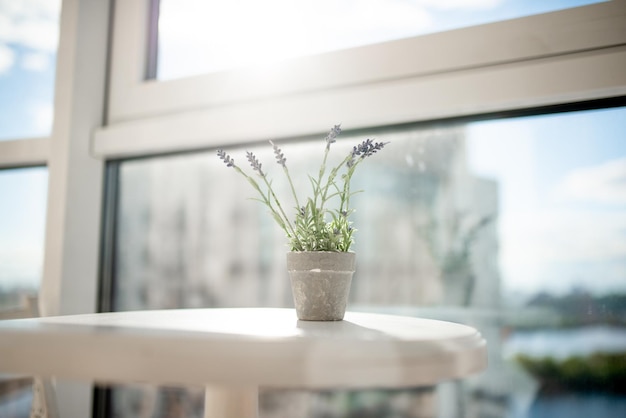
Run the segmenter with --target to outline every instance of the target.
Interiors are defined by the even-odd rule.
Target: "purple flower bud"
[[[235,165],[234,161],[230,156],[226,154],[224,150],[220,149],[218,151],[217,149],[217,154],[220,159],[224,161],[228,168],[229,167],[234,167]]]
[[[278,164],[285,168],[286,165],[286,159],[280,148],[271,141],[269,141],[270,143],[273,147],[274,153]]]
[[[327,143],[327,148],[329,148],[332,143],[336,142],[336,138],[341,132],[341,127],[340,123],[339,125],[335,125],[330,131],[326,138],[325,139]]]
[[[260,176],[263,177],[266,175],[262,172],[262,165],[256,157],[252,152],[247,151],[246,153],[247,157],[248,160],[253,169],[253,170],[257,171]]]

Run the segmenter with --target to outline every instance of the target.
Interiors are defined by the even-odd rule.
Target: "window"
[[[109,155],[121,152],[112,138],[136,128],[145,135],[132,134],[134,151],[168,150],[164,145],[168,138],[176,138],[176,148],[194,149],[212,139],[205,132],[222,136],[222,125],[228,128],[226,134],[239,140],[261,139],[277,120],[281,120],[285,132],[277,131],[269,135],[290,136],[324,131],[326,124],[315,127],[285,116],[295,111],[327,119],[341,111],[345,125],[367,120],[371,126],[393,123],[407,123],[481,111],[499,110],[543,104],[555,104],[556,97],[596,97],[613,89],[617,56],[603,48],[622,44],[619,16],[623,15],[621,1],[617,0],[501,22],[289,59],[261,68],[244,68],[167,81],[145,80],[155,70],[156,60],[145,61],[159,45],[147,36],[146,23],[150,14],[149,1],[122,2],[116,9],[109,118],[111,123],[136,122],[96,136],[96,152]],[[237,135],[236,122],[240,118],[250,119],[256,116],[266,122],[256,127],[256,135]],[[387,107],[365,114],[367,108],[359,108],[353,122],[345,118],[353,102],[362,102],[367,99],[369,103],[387,103]],[[161,128],[148,132],[145,127],[150,117],[157,117],[159,126],[171,128],[171,132]],[[603,72],[592,80],[584,79],[586,69]],[[497,85],[496,90],[479,89],[482,84]],[[144,149],[143,136],[150,137]],[[592,57],[583,51],[597,51]],[[197,127],[192,130],[184,129],[191,124]],[[560,76],[565,72],[570,75],[566,78]]]
[[[53,1],[0,2],[0,310],[26,309],[26,297],[38,297],[43,275],[45,225],[48,189],[48,169],[41,166],[47,163],[49,143],[52,128],[54,84],[61,1]],[[32,395],[30,379],[18,379],[4,382],[3,389],[0,393],[0,416],[21,416],[29,411]]]
[[[3,2],[0,6],[0,86],[2,93],[0,101],[0,140],[46,136],[50,134],[52,126],[54,82],[60,8],[60,0],[17,2]]]
[[[560,3],[555,12],[462,29],[291,58],[261,68],[241,67],[235,60],[218,71],[193,77],[187,75],[217,70],[205,66],[204,57],[180,70],[167,66],[184,58],[167,58],[167,16],[175,10],[165,1],[159,6],[163,24],[158,45],[154,24],[150,37],[144,23],[158,21],[158,9],[150,9],[149,2],[125,2],[116,5],[108,125],[95,131],[94,154],[109,160],[111,179],[119,185],[112,215],[112,255],[110,269],[112,308],[119,310],[164,307],[288,305],[290,297],[280,278],[281,252],[259,243],[270,241],[280,248],[284,243],[258,206],[246,203],[247,187],[236,177],[216,185],[214,178],[226,179],[228,174],[212,152],[221,146],[234,153],[253,148],[260,155],[269,151],[262,143],[271,138],[292,149],[292,160],[316,149],[312,136],[319,137],[337,121],[351,131],[342,140],[368,135],[390,136],[397,150],[384,154],[365,175],[373,184],[362,197],[362,215],[366,220],[394,213],[392,229],[405,245],[395,245],[402,262],[395,266],[380,261],[385,250],[395,248],[388,230],[374,221],[359,229],[359,254],[373,266],[362,269],[352,294],[354,308],[427,316],[470,323],[480,328],[493,348],[490,372],[474,380],[412,391],[388,393],[335,392],[316,395],[298,392],[265,393],[265,414],[278,413],[287,403],[311,414],[357,400],[383,409],[392,404],[415,404],[449,417],[471,413],[502,415],[526,411],[524,401],[537,392],[537,378],[515,366],[511,342],[502,338],[517,322],[501,322],[519,313],[514,308],[504,309],[515,286],[515,269],[499,265],[504,256],[515,262],[514,227],[501,236],[505,195],[513,193],[501,190],[511,172],[498,172],[492,165],[502,157],[511,167],[535,172],[505,152],[485,157],[492,143],[486,132],[499,128],[498,116],[531,113],[550,113],[575,102],[574,108],[613,106],[626,91],[623,69],[623,2],[614,1],[566,10],[561,9],[581,3]],[[154,406],[177,406],[190,416],[201,412],[201,389],[134,387],[130,390],[113,390],[114,413],[133,415]],[[531,119],[508,119],[499,127],[504,138],[512,127],[541,125],[542,116]],[[557,125],[574,126],[573,120],[554,117]],[[379,278],[383,275],[391,279],[381,290]],[[219,233],[224,223],[229,226],[227,237]],[[519,377],[519,387],[503,384]],[[374,235],[385,244],[371,244]],[[606,101],[580,105],[599,98]],[[584,113],[571,113],[576,121]],[[617,410],[619,401],[608,404]],[[417,274],[425,280],[411,280]]]
[[[42,272],[45,215],[47,191],[47,170],[41,167],[33,168],[13,168],[45,164],[47,159],[47,138],[51,133],[53,114],[52,104],[61,1],[4,2],[0,4],[0,107],[0,168],[11,167],[13,169],[0,171],[0,284],[5,299],[9,290],[32,293],[37,293]],[[32,137],[45,137],[40,139],[29,139]]]
[[[11,305],[16,305],[20,301],[15,298],[22,293],[27,294],[36,294],[39,287],[42,271],[45,216],[47,189],[47,170],[43,168],[30,168],[6,170],[0,171],[0,189],[3,197],[0,210],[0,284],[3,297],[1,305],[5,308]]]
[[[117,309],[145,306],[192,306],[220,302],[215,286],[192,296],[181,284],[171,283],[172,295],[155,295],[150,286],[167,270],[184,278],[184,283],[206,288],[202,274],[215,268],[201,258],[210,252],[201,249],[190,255],[188,249],[213,243],[194,234],[190,226],[199,205],[210,209],[212,194],[200,184],[211,170],[217,170],[211,150],[223,146],[234,152],[273,138],[298,153],[333,124],[339,122],[357,138],[364,134],[389,135],[408,149],[424,140],[424,159],[417,148],[412,150],[414,169],[425,171],[409,198],[434,203],[435,180],[425,181],[435,167],[437,144],[451,142],[449,158],[467,156],[465,177],[469,190],[484,187],[481,195],[499,195],[489,186],[500,173],[471,150],[472,135],[498,125],[497,117],[576,108],[614,106],[626,96],[624,0],[604,2],[549,2],[555,7],[487,18],[511,20],[422,35],[394,34],[397,39],[378,39],[323,52],[318,50],[259,68],[241,67],[186,77],[210,68],[169,69],[166,32],[159,47],[146,24],[157,19],[153,0],[116,1],[114,16],[109,17],[111,1],[85,2],[63,1],[53,127],[50,138],[0,142],[0,167],[7,168],[48,165],[49,180],[44,282],[53,288],[54,313],[75,313],[92,311],[98,273],[98,238],[101,224],[120,227],[103,231],[104,261],[108,260],[110,242],[130,253],[112,253],[126,264],[104,264],[103,278],[115,277],[119,298],[113,300]],[[435,405],[442,414],[456,415],[457,406],[470,415],[475,407],[503,412],[502,398],[489,398],[479,389],[489,384],[504,388],[511,379],[485,374],[482,380],[447,384],[437,388],[386,394],[397,404]],[[479,287],[449,293],[443,301],[442,281],[434,281],[429,291],[418,295],[426,302],[402,312],[458,320],[455,310],[443,312],[444,303],[510,303]],[[502,242],[501,257],[512,257],[495,221],[481,213],[465,225],[460,216],[452,223],[414,219],[422,229],[448,228],[449,234],[475,231],[475,245],[485,249]],[[138,185],[157,181],[164,166],[191,183],[182,190],[168,189],[182,201],[172,202],[174,211],[159,212],[164,197],[149,186],[134,198],[127,193]],[[316,397],[292,393],[264,395],[277,406],[284,398],[322,411],[329,404],[377,399],[378,394],[329,393]],[[236,255],[226,267],[229,276],[246,278],[258,271],[266,279],[276,264],[274,251],[258,251],[249,243],[255,258],[252,264]],[[511,353],[528,343],[516,332],[505,347],[498,347],[500,323],[473,306],[465,319],[480,322],[496,352]],[[91,412],[90,390],[72,385],[58,392],[64,416],[85,417]],[[35,68],[43,62],[13,50],[15,42],[4,17],[0,23],[0,66],[10,62]],[[245,187],[231,197],[239,211],[227,216],[230,222],[254,221],[265,238],[275,236],[270,224],[264,225],[257,207],[245,206]],[[227,285],[247,291],[231,304],[245,304],[255,298],[268,305],[285,303],[276,289],[250,289],[241,282]],[[394,298],[415,296],[418,289],[394,274],[395,281],[378,298],[392,304],[395,312],[402,311]],[[475,205],[476,211],[494,208],[494,200],[472,202],[470,193],[461,196],[455,202],[445,200],[437,210],[449,209],[448,219],[455,219],[453,208]],[[539,316],[568,296],[578,298],[585,293],[566,294],[550,293],[529,301]],[[441,274],[445,269],[437,261],[451,247],[452,237],[435,236],[439,254],[427,256],[427,271]],[[159,220],[157,231],[172,230],[185,248],[164,247],[160,233],[146,239],[137,232],[151,228],[154,220]],[[370,279],[363,278],[364,286],[355,288],[354,299],[364,309],[382,308],[366,297],[372,294]],[[482,266],[480,286],[494,281],[500,269],[495,260],[481,260],[471,267]],[[377,184],[363,199],[395,196],[406,184]],[[198,395],[175,389],[164,393],[163,398],[184,400],[191,410],[198,409]],[[522,396],[513,399],[513,406],[519,408],[536,387],[531,379]],[[43,130],[0,135],[6,138],[46,135]],[[574,405],[573,397],[544,403],[543,414],[558,403]],[[1,10],[17,10],[29,2],[0,2]],[[402,227],[398,235],[416,245],[424,245]],[[370,172],[389,174],[384,158]],[[620,412],[620,397],[613,397],[608,409]],[[204,215],[200,229],[210,229],[213,221]],[[437,137],[453,138],[463,134],[467,141],[433,140]],[[619,207],[599,223],[618,218]],[[400,272],[411,272],[417,265],[399,265]],[[600,303],[575,306],[613,306],[608,298]],[[361,227],[361,243],[367,241],[368,227]],[[119,209],[100,212],[104,192],[108,198],[103,207]],[[497,365],[508,362],[507,356],[490,359]],[[103,190],[101,179],[106,161],[107,181]],[[538,363],[530,361],[524,367],[535,372]],[[1,85],[0,107],[8,97]],[[132,395],[125,400],[134,404],[143,398]],[[533,231],[513,231],[527,239]],[[464,402],[468,394],[482,402]],[[154,257],[164,254],[168,257],[154,263]],[[418,206],[420,216],[431,209]],[[400,292],[404,285],[415,294]],[[488,114],[490,122],[477,122]],[[143,206],[147,218],[136,211]],[[611,329],[610,341],[618,340]],[[373,212],[381,207],[367,204]],[[229,174],[219,167],[222,178]],[[467,20],[462,26],[479,23]],[[503,9],[512,3],[501,1]],[[7,83],[7,72],[0,79]]]
[[[102,163],[89,154],[89,138],[94,127],[101,126],[103,119],[109,2],[38,1],[0,1],[0,109],[0,165],[2,180],[0,191],[0,210],[6,217],[0,225],[9,234],[0,236],[5,257],[16,257],[0,267],[13,283],[19,274],[32,276],[36,272],[42,276],[29,280],[37,282],[40,315],[89,312],[95,309],[99,227],[102,189]],[[58,394],[69,393],[68,400],[60,394],[61,415],[66,416],[88,416],[92,390],[89,385],[68,384],[58,379]],[[28,413],[29,399],[20,398],[18,411],[2,409],[0,415]],[[43,229],[45,216],[45,245]],[[54,91],[54,110],[51,104]],[[21,203],[34,206],[15,206]]]
[[[463,408],[497,416],[540,417],[548,409],[554,416],[621,416],[626,400],[613,392],[626,371],[616,364],[598,384],[591,372],[573,377],[536,371],[546,355],[556,362],[564,362],[624,361],[626,342],[623,329],[612,325],[626,307],[626,284],[623,279],[624,263],[620,256],[625,245],[626,206],[623,183],[626,154],[626,107],[607,109],[438,125],[371,129],[366,134],[391,143],[364,164],[354,176],[354,190],[366,189],[354,198],[358,266],[351,290],[350,309],[430,317],[468,323],[479,328],[488,341],[491,356],[488,371],[463,383],[415,390],[317,393],[269,390],[262,395],[261,415],[268,416],[297,408],[303,416],[345,416],[357,410],[375,415],[388,410],[403,416],[415,416],[414,405],[434,416],[465,416]],[[216,157],[214,150],[183,155],[131,160],[119,163],[120,183],[114,280],[115,310],[253,306],[291,307],[292,302],[284,265],[285,239],[262,205],[245,199],[253,194],[248,184]],[[132,416],[140,412],[132,405],[171,407],[184,404],[188,415],[202,416],[201,389],[140,388],[130,392],[114,391],[113,402],[116,416]],[[321,139],[295,139],[280,143],[295,178],[305,179],[295,189],[307,188],[305,174],[317,168],[323,147]],[[282,196],[290,194],[268,144],[245,147],[257,155]],[[347,153],[364,135],[346,133],[334,145]],[[244,166],[244,147],[235,146],[227,151]],[[522,412],[515,409],[526,395],[534,399]],[[581,407],[579,415],[570,410],[573,400]],[[339,400],[353,397],[350,408]],[[562,334],[566,323],[574,337]],[[595,312],[571,312],[586,307]],[[453,399],[466,399],[462,408]],[[560,393],[549,394],[555,383]],[[577,337],[575,348],[567,342]]]
[[[0,311],[10,311],[14,309],[28,309],[28,298],[37,297],[40,286],[43,266],[44,232],[47,191],[47,170],[43,167],[0,170]],[[11,381],[4,380],[0,395],[0,415],[10,417],[29,411],[29,402],[32,398],[31,379],[16,379]]]
[[[247,66],[266,66],[284,59],[356,47],[431,33],[548,12],[598,2],[588,0],[551,2],[489,1],[450,2],[372,1],[308,1],[295,4],[285,1],[204,2],[195,0],[175,1],[161,0],[158,21],[158,62],[156,74],[159,81]]]

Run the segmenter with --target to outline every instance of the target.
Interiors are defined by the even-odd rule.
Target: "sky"
[[[497,179],[501,192],[501,215],[498,222],[501,246],[500,262],[505,290],[530,293],[544,288],[559,293],[578,285],[602,292],[626,288],[626,116],[624,108],[601,111],[475,123],[468,127],[470,165],[477,175]],[[249,6],[255,19],[247,20],[228,5],[216,12],[238,16],[226,25],[224,17],[207,26],[205,13],[215,12],[205,0],[162,0],[161,12],[158,79],[169,79],[244,65],[251,60],[271,60],[283,55],[317,52],[499,20],[596,2],[581,0],[524,1],[502,0],[347,0],[343,3],[327,0],[301,0],[299,8],[292,8],[294,1],[268,0],[264,9],[255,8],[259,2],[251,1]],[[59,0],[0,0],[0,140],[49,135],[52,123],[55,64],[58,29]],[[0,171],[0,286],[19,284],[36,287],[40,277],[43,258],[47,173],[45,168]],[[259,19],[259,15],[270,9],[282,11]],[[241,22],[245,30],[231,22]],[[211,30],[217,30],[220,36],[213,36]],[[229,38],[229,45],[218,42]]]
[[[37,167],[22,169],[0,170],[0,290],[4,287],[17,287],[36,288],[39,282],[43,265],[43,247],[45,228],[45,215],[47,192],[47,171],[45,167]]]
[[[499,221],[500,263],[504,286],[509,290],[529,294],[541,289],[556,294],[566,293],[574,287],[584,288],[600,294],[616,290],[626,291],[626,107],[475,123],[468,126],[468,150],[470,167],[475,174],[498,181],[500,189],[500,216]]]
[[[60,0],[0,0],[0,140],[28,137],[47,136],[51,129],[53,111],[52,106],[54,86],[55,58],[58,39],[58,25]]]

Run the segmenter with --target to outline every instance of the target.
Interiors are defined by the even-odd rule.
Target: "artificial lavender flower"
[[[273,148],[277,163],[283,167],[285,167],[286,161],[286,159],[280,148],[271,141],[269,141]]]
[[[307,205],[301,205],[289,172],[285,156],[281,149],[271,141],[276,163],[282,166],[293,195],[296,213],[294,222],[287,215],[273,188],[271,179],[262,170],[262,165],[253,152],[246,151],[246,157],[253,170],[261,177],[261,181],[256,180],[235,164],[234,160],[221,149],[217,151],[217,155],[228,167],[232,167],[247,180],[258,193],[257,199],[266,205],[274,219],[287,235],[292,251],[336,251],[347,252],[354,242],[353,234],[356,230],[350,226],[349,218],[353,210],[349,208],[351,195],[350,182],[356,167],[363,159],[381,150],[386,144],[368,139],[354,147],[350,153],[335,166],[327,168],[327,158],[330,153],[330,146],[341,132],[341,125],[335,125],[325,138],[326,144],[324,155],[317,178],[309,177],[312,188],[312,194],[306,201]],[[335,197],[339,206],[335,211],[326,207]],[[329,214],[333,216],[331,221],[326,220]]]
[[[246,152],[247,158],[248,160],[253,169],[258,172],[258,174],[262,177],[266,176],[265,175],[262,171],[262,165],[253,153],[249,151]]]
[[[217,153],[217,154],[220,159],[224,161],[228,168],[229,167],[234,167],[235,165],[234,160],[230,156],[226,154],[224,150],[218,148]]]
[[[325,139],[327,143],[327,149],[329,148],[332,143],[336,142],[336,138],[341,132],[341,125],[339,124],[340,125],[335,125],[330,131],[326,138]]]
[[[378,151],[384,148],[387,143],[379,142],[374,143],[371,139],[367,139],[357,146],[354,146],[352,151],[350,161],[349,159],[347,163],[348,167],[352,167],[355,163],[356,157],[360,157],[362,159],[372,155]]]

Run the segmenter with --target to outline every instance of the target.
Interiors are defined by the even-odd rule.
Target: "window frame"
[[[317,134],[324,131],[329,124],[341,122],[349,129],[356,129],[513,110],[622,96],[626,94],[626,59],[626,1],[619,0],[422,36],[288,60],[280,67],[234,70],[167,81],[144,80],[148,73],[150,0],[131,0],[116,4],[112,57],[109,111],[110,124],[94,132],[94,153],[101,158],[114,158],[191,150],[227,144]]]
[[[27,138],[5,141],[0,141],[0,169],[11,168],[16,168],[28,166],[42,166],[47,165],[49,154],[49,137],[41,137],[37,138]]]

